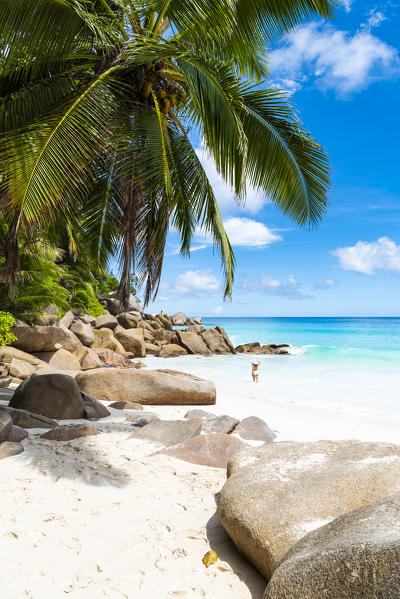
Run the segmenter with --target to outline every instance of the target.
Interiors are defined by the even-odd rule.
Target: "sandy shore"
[[[39,430],[32,430],[23,454],[0,461],[0,471],[2,495],[0,556],[1,562],[0,584],[7,599],[58,599],[69,595],[75,599],[119,598],[140,599],[201,598],[262,599],[265,583],[257,573],[237,552],[215,517],[216,495],[225,481],[225,471],[194,465],[155,453],[157,446],[128,438],[132,428],[121,411],[112,410],[112,416],[95,423],[102,435],[60,443],[38,439]],[[240,418],[251,415],[259,415],[278,433],[278,440],[351,439],[398,441],[399,422],[378,413],[352,414],[339,409],[308,408],[281,401],[270,401],[266,404],[252,400],[246,401],[220,396],[216,405],[209,409],[217,414],[229,414]],[[165,419],[182,417],[187,407],[154,407],[150,409]],[[207,569],[202,564],[202,557],[212,547],[220,558],[215,565]]]

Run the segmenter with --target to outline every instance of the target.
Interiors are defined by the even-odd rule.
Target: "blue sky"
[[[166,310],[170,313],[179,310],[192,314],[231,316],[400,316],[400,197],[399,160],[400,120],[397,112],[400,98],[400,51],[398,33],[400,22],[400,3],[363,0],[347,0],[331,23],[316,21],[305,24],[271,51],[271,83],[289,90],[300,116],[312,133],[328,150],[333,171],[333,183],[327,215],[317,231],[300,230],[277,210],[250,190],[246,206],[235,206],[233,194],[219,178],[211,162],[202,156],[221,208],[223,218],[235,250],[237,266],[232,302],[223,302],[223,283],[218,256],[202,238],[194,239],[190,260],[177,255],[178,241],[173,233],[169,236],[164,269],[159,295],[155,303],[149,306],[149,311]]]

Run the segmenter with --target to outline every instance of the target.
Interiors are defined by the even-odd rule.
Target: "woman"
[[[259,383],[259,373],[258,369],[260,365],[260,362],[257,360],[253,360],[252,363],[252,376],[253,382]]]

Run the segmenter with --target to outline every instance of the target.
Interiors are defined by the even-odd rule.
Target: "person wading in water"
[[[260,362],[257,360],[253,360],[252,363],[252,381],[258,383],[259,381],[259,370]]]

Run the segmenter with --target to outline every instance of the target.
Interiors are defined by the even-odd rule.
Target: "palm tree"
[[[181,254],[189,254],[193,232],[198,225],[211,236],[221,256],[225,279],[225,296],[231,296],[234,266],[234,258],[213,191],[189,137],[191,126],[198,133],[222,176],[233,188],[239,201],[245,200],[247,183],[257,188],[300,226],[318,224],[325,210],[330,171],[325,150],[315,142],[301,124],[283,91],[264,88],[268,73],[267,46],[304,19],[316,15],[332,18],[335,0],[0,0],[0,203],[9,225],[2,244],[3,278],[13,285],[19,272],[18,235],[29,236],[33,226],[48,228],[53,221],[78,222],[85,230],[85,244],[103,267],[111,255],[118,255],[121,267],[120,300],[126,306],[132,269],[145,287],[146,302],[158,292],[167,231],[171,225],[181,235]]]

